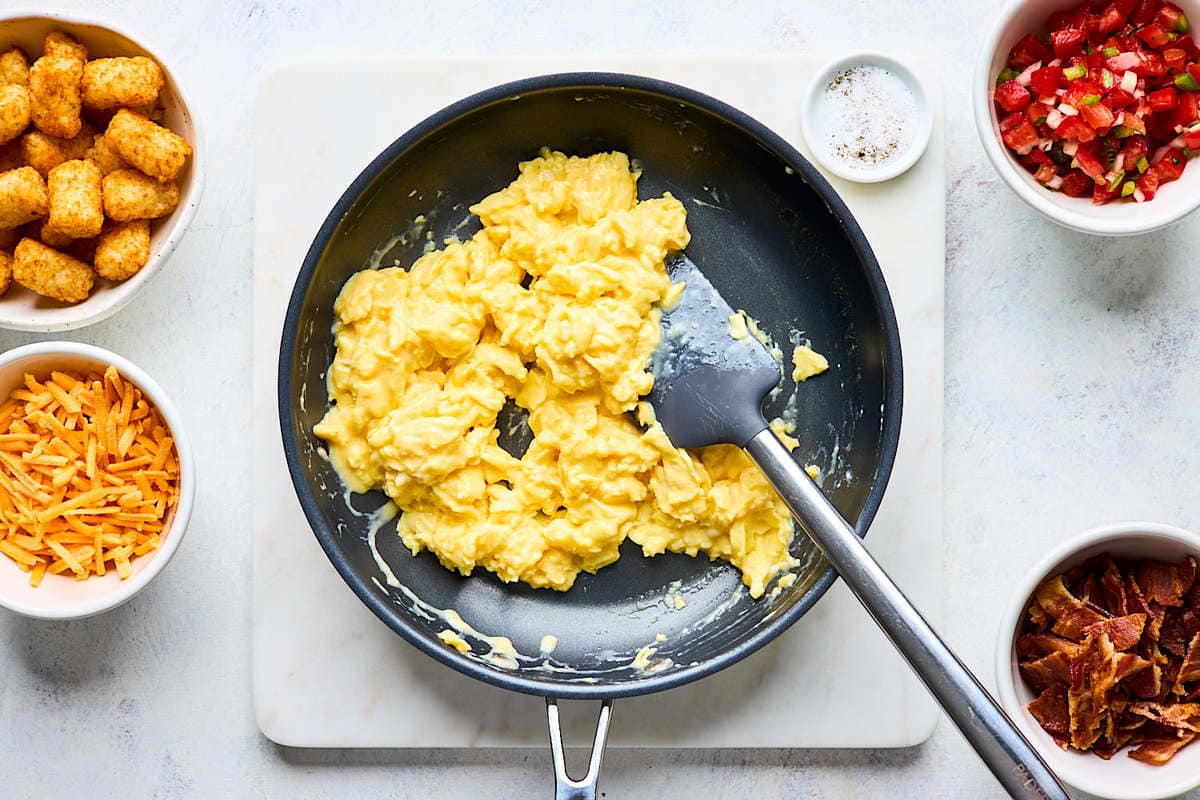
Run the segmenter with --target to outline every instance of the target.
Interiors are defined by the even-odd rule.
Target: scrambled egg
[[[665,272],[664,258],[689,243],[685,207],[672,196],[637,201],[637,174],[621,152],[580,158],[543,150],[537,159],[520,164],[516,181],[470,208],[484,226],[471,240],[429,252],[407,270],[396,268],[360,271],[345,284],[335,304],[337,353],[327,379],[333,405],[314,431],[328,442],[332,461],[352,491],[383,490],[402,508],[398,531],[413,554],[429,548],[445,566],[466,575],[481,566],[505,580],[566,591],[582,571],[594,572],[618,559],[620,544],[628,537],[649,557],[668,551],[726,559],[739,568],[752,596],[760,597],[773,578],[797,564],[787,551],[794,531],[785,505],[741,449],[723,445],[692,451],[675,449],[643,400],[654,381],[646,366],[660,339],[660,305],[679,296]],[[526,411],[534,439],[519,459],[498,444],[497,415],[509,399]]]
[[[829,361],[821,354],[816,352],[806,345],[799,345],[793,350],[793,365],[792,380],[800,382],[804,381],[827,370]]]

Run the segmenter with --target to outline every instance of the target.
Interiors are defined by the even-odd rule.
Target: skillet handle
[[[806,474],[771,430],[765,429],[744,447],[791,509],[796,520],[820,548],[839,574],[893,643],[1011,797],[1018,800],[1033,799],[1071,800],[1069,795],[1046,764],[977,679],[951,651],[865,548],[859,537]]]
[[[603,700],[594,737],[587,773],[581,780],[572,779],[567,773],[559,717],[558,701],[553,698],[546,698],[548,719],[555,777],[555,800],[596,800],[598,783],[611,717],[613,701],[609,699]]]

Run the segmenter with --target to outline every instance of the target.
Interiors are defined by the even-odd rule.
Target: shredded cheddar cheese
[[[160,414],[137,387],[109,366],[102,375],[54,372],[41,381],[30,373],[0,407],[0,552],[29,574],[31,586],[38,586],[46,574],[71,573],[77,581],[114,570],[123,581],[132,574],[131,560],[158,548],[179,495],[179,462],[174,442]]]

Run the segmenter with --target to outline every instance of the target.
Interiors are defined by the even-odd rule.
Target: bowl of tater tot
[[[74,329],[103,320],[123,308],[162,267],[188,228],[199,202],[204,179],[204,156],[199,130],[183,92],[160,56],[108,23],[52,12],[15,11],[0,13],[0,328],[47,332]]]

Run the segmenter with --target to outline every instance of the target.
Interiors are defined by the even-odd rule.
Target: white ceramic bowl
[[[159,410],[175,442],[180,465],[180,494],[178,503],[169,517],[160,546],[154,551],[132,559],[132,576],[122,581],[114,571],[82,581],[67,576],[47,574],[38,588],[30,587],[28,574],[21,571],[8,557],[0,556],[0,605],[30,617],[61,620],[87,617],[115,608],[133,597],[163,570],[181,544],[193,508],[196,477],[191,447],[182,421],[172,402],[163,389],[138,367],[120,356],[95,346],[68,342],[46,342],[19,347],[0,355],[0,398],[7,398],[10,391],[22,383],[26,371],[43,376],[53,369],[102,370],[111,363],[124,377],[133,381]]]
[[[1115,201],[1099,206],[1092,205],[1090,198],[1072,198],[1058,192],[1052,192],[1039,185],[1002,143],[992,97],[996,77],[1003,68],[1009,52],[1017,40],[1026,33],[1040,31],[1050,13],[1077,5],[1069,0],[1014,0],[1005,7],[982,43],[972,83],[972,100],[976,126],[986,154],[1002,179],[1026,203],[1061,225],[1081,232],[1102,235],[1129,235],[1151,232],[1177,221],[1200,206],[1200,164],[1191,163],[1180,179],[1161,188],[1152,201],[1141,203]],[[1193,22],[1193,31],[1200,23],[1200,0],[1173,0]]]
[[[928,147],[932,132],[933,113],[928,94],[919,78],[903,63],[892,57],[880,53],[864,52],[838,59],[819,70],[809,84],[804,97],[800,123],[802,134],[815,158],[823,168],[843,179],[863,183],[875,183],[895,178],[913,166]],[[917,115],[916,127],[908,135],[907,144],[903,152],[877,166],[857,168],[849,167],[835,156],[814,125],[826,85],[841,71],[856,66],[877,66],[889,71],[903,82],[912,93]]]
[[[165,113],[163,123],[191,144],[194,152],[179,180],[181,195],[179,207],[169,216],[152,222],[150,259],[134,277],[118,284],[98,279],[91,295],[83,302],[69,306],[44,298],[15,284],[0,298],[0,328],[44,332],[60,331],[79,328],[102,320],[114,314],[130,302],[136,294],[161,268],[182,238],[193,218],[201,197],[205,176],[205,151],[199,127],[182,88],[162,55],[108,22],[72,13],[17,8],[0,13],[0,52],[15,44],[21,46],[31,60],[41,55],[44,34],[53,30],[62,30],[72,35],[88,47],[90,58],[121,55],[147,55],[157,61],[163,70],[165,82],[161,95]]]
[[[1015,639],[1035,589],[1042,581],[1103,552],[1130,558],[1152,558],[1176,563],[1190,554],[1200,559],[1200,536],[1169,525],[1140,522],[1128,522],[1095,528],[1070,539],[1052,551],[1033,567],[1014,591],[1010,605],[1001,623],[996,652],[996,674],[999,699],[1004,709],[1060,778],[1076,788],[1097,796],[1114,800],[1152,800],[1177,796],[1200,785],[1200,743],[1189,744],[1164,766],[1154,766],[1129,758],[1125,749],[1106,761],[1092,754],[1060,749],[1026,708],[1036,697],[1019,676]]]

